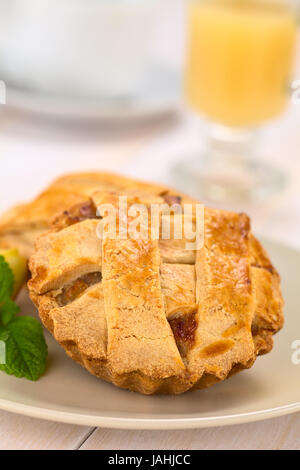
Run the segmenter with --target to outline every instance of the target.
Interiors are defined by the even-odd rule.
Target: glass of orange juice
[[[278,115],[283,111],[289,100],[289,89],[296,46],[297,26],[295,4],[294,0],[188,0],[188,43],[185,88],[185,93],[189,106],[205,118],[207,133],[207,150],[202,156],[181,165],[180,173],[189,185],[203,197],[226,200],[257,200],[265,198],[282,186],[285,180],[281,173],[254,156],[255,131],[260,125]]]

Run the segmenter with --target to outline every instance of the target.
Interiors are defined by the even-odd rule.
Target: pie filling
[[[94,219],[101,218],[97,214],[97,209],[95,205],[94,205],[92,201],[88,201],[84,203],[76,205],[70,210],[64,211],[62,216],[59,221],[62,225],[66,227],[83,221],[89,219]]]
[[[170,325],[173,332],[176,343],[179,351],[182,357],[186,357],[189,351],[192,347],[195,341],[195,334],[197,329],[196,310],[194,312],[169,320]]]
[[[63,288],[61,293],[56,297],[59,306],[63,306],[67,305],[75,300],[89,287],[101,282],[102,278],[101,272],[96,272],[92,273],[89,273],[75,280]]]
[[[171,195],[167,194],[163,196],[163,198],[167,204],[171,206],[171,205],[176,204],[180,205],[182,201],[182,200],[181,196],[173,195]]]
[[[88,219],[92,219],[101,218],[101,217],[97,215],[97,209],[95,205],[91,199],[82,204],[78,204],[71,209],[64,211],[62,215],[59,220],[62,225],[66,227],[80,222]],[[179,196],[167,194],[163,196],[164,201],[169,205],[177,204],[181,205],[182,198]]]

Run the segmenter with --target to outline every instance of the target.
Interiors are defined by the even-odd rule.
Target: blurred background
[[[299,32],[300,0],[9,0],[0,0],[0,164],[1,171],[0,210],[34,196],[57,175],[78,170],[110,170],[140,178],[172,184],[204,201],[208,205],[248,212],[253,218],[254,231],[300,248],[300,37]]]

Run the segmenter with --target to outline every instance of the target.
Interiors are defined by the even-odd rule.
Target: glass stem
[[[249,164],[254,154],[257,140],[257,130],[253,129],[236,129],[214,124],[210,124],[207,126],[206,139],[206,143],[210,160],[209,164],[223,169],[224,168],[235,170],[245,169]]]

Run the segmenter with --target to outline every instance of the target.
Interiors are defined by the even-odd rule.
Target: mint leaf
[[[18,305],[16,305],[11,299],[7,299],[2,305],[0,309],[0,320],[3,326],[5,326],[11,321],[15,318],[16,314],[19,313],[20,309]]]
[[[45,369],[47,354],[47,346],[43,335],[43,331],[40,323],[32,317],[15,317],[19,311],[19,307],[11,299],[14,288],[14,277],[13,272],[3,256],[0,254],[0,340],[5,343],[5,363],[0,365],[0,369],[8,374],[26,378],[35,381],[41,376]]]
[[[14,276],[12,271],[10,267],[3,256],[1,254],[0,256],[0,304],[12,297],[12,295],[14,287]]]
[[[6,346],[6,364],[0,364],[0,369],[10,375],[14,375],[19,378],[24,377],[30,380],[35,381],[42,375],[45,369],[47,354],[47,346],[43,335],[43,331],[40,323],[35,318],[24,316],[14,318],[4,327],[0,327],[0,340],[4,341]]]

